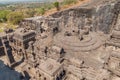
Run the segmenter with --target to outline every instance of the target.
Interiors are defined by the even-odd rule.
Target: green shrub
[[[42,15],[45,14],[45,8],[40,8],[40,12]]]
[[[28,17],[34,17],[34,16],[36,12],[35,10],[28,10],[26,13]],[[25,17],[26,17],[26,16],[25,15]]]
[[[45,9],[43,6],[42,8],[38,8],[37,11],[38,14],[44,15],[46,10]]]
[[[0,13],[0,22],[6,22],[7,20],[7,15],[11,12],[6,10],[1,10]]]
[[[15,24],[19,24],[22,19],[23,21],[23,17],[24,18],[22,13],[18,12],[11,12],[11,13],[7,15],[8,22],[9,22],[15,25]]]

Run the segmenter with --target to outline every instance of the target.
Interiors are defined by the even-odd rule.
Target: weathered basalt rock
[[[14,54],[15,59],[20,57],[24,57],[20,59],[25,63],[25,64],[21,66],[21,70],[28,72],[30,74],[31,80],[69,80],[69,79],[74,80],[112,80],[115,78],[114,77],[119,79],[120,74],[119,70],[120,64],[120,59],[119,55],[120,51],[119,47],[120,39],[120,29],[119,25],[120,19],[119,21],[120,15],[120,2],[116,0],[110,0],[112,1],[104,0],[93,0],[91,3],[77,7],[58,12],[51,15],[47,17],[39,17],[27,18],[23,20],[23,21],[19,26],[25,28],[18,28],[11,37],[12,37],[10,41],[9,40],[7,41],[11,43],[12,51],[13,55]],[[22,39],[19,38],[22,37]]]
[[[115,23],[120,10],[120,2],[118,1],[110,1],[106,2],[104,1],[100,4],[99,2],[101,1],[97,1],[96,6],[94,2],[94,4],[90,4],[93,6],[86,6],[78,7],[70,9],[69,9],[59,12],[53,14],[49,16],[51,17],[40,17],[36,19],[34,18],[26,19],[22,22],[20,26],[27,27],[25,28],[36,29],[39,33],[39,31],[38,27],[39,28],[42,26],[56,27],[60,27],[62,26],[63,28],[67,26],[72,26],[82,28],[85,26],[91,26],[93,31],[99,31],[99,30],[104,32],[105,33],[109,33],[114,26]],[[99,4],[98,6],[97,4],[98,2]]]

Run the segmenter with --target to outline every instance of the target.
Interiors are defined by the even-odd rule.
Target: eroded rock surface
[[[21,22],[18,29],[12,32],[8,33],[4,33],[4,35],[0,37],[0,41],[1,45],[0,49],[5,53],[0,55],[6,55],[8,59],[7,63],[12,67],[17,70],[21,71],[25,76],[29,74],[30,78],[30,80],[119,80],[120,78],[120,70],[119,72],[120,64],[120,1],[118,0],[94,0],[89,3],[81,6],[69,9],[55,13],[47,17],[41,17],[43,16],[38,17],[28,18]],[[12,63],[9,62],[9,54],[10,53],[5,50],[11,51],[12,52],[12,56],[15,61]],[[5,42],[6,40],[9,44],[9,49],[8,46],[4,46]]]

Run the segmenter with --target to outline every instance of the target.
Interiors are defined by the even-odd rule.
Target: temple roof
[[[59,69],[63,66],[61,64],[52,59],[48,58],[47,60],[40,64],[42,65],[39,66],[40,70],[41,70],[46,73],[52,76],[53,76],[57,73],[55,72],[60,70]]]
[[[14,38],[16,38],[22,40],[26,39],[27,38],[28,40],[28,37],[35,36],[35,31],[31,30],[25,30],[24,28],[21,28],[17,29],[14,33]]]

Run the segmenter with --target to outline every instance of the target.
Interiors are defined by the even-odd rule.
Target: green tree
[[[34,16],[36,12],[35,10],[29,10],[25,13],[29,16],[27,17],[34,17]]]
[[[24,18],[22,13],[18,12],[11,12],[10,15],[9,13],[7,17],[8,21],[9,22],[15,25],[15,24],[19,24],[22,19],[23,21],[23,17]]]
[[[54,5],[56,8],[58,12],[60,9],[60,7],[59,2],[55,2]]]
[[[45,14],[45,8],[40,8],[40,12],[42,15]]]
[[[7,15],[11,12],[6,10],[1,10],[0,13],[0,22],[6,22],[7,20]]]

